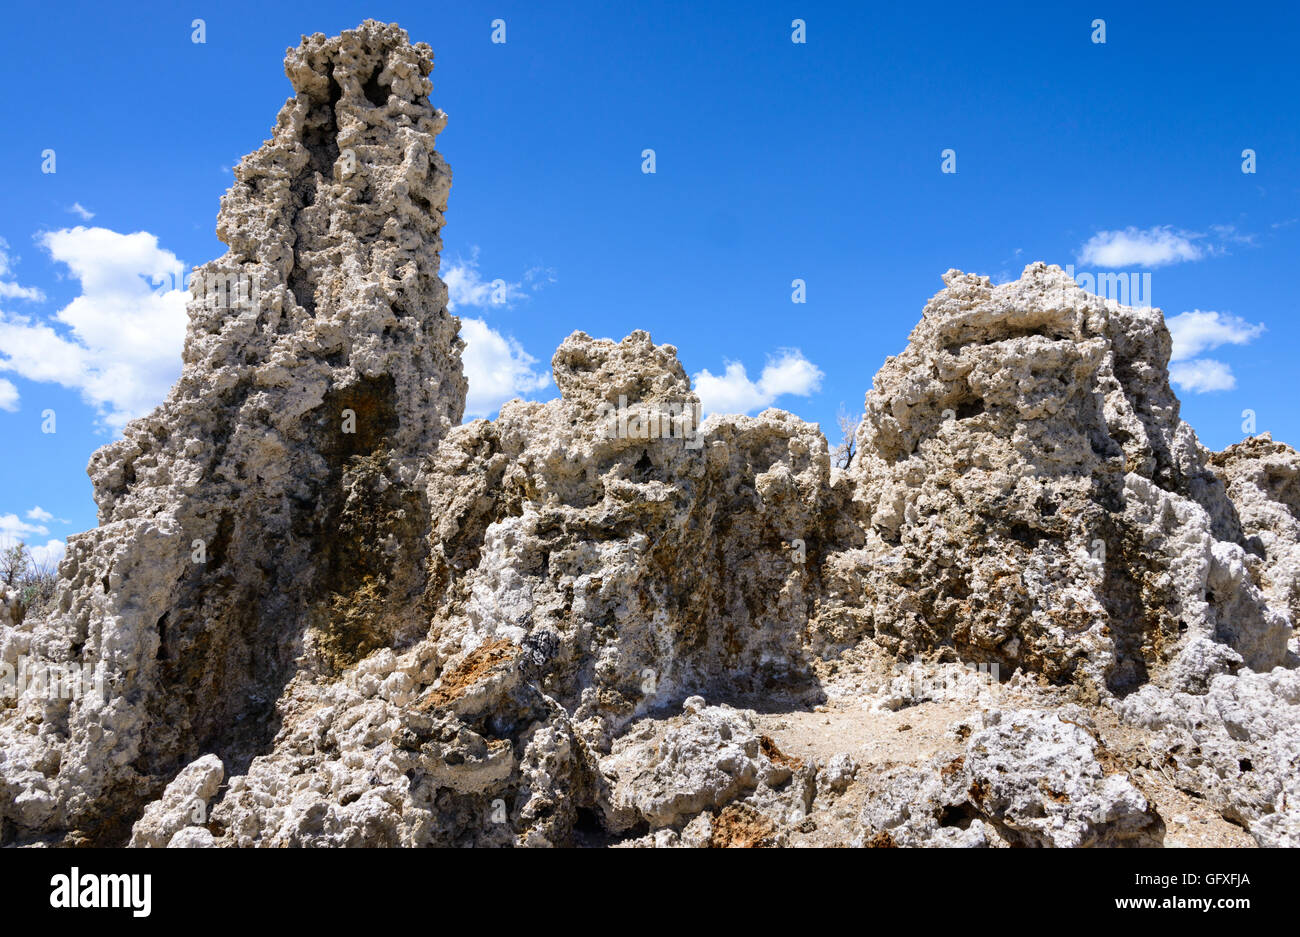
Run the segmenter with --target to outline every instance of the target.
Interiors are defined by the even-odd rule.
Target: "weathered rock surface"
[[[687,699],[685,723],[658,734],[663,723],[649,719],[619,738],[611,755],[601,760],[601,770],[611,793],[606,808],[607,828],[616,833],[643,824],[655,829],[680,826],[707,810],[717,811],[762,785],[773,792],[784,788],[803,764],[781,753],[769,739],[759,733],[749,712],[728,707],[705,707],[702,697]]]
[[[643,439],[636,429],[674,411],[693,417],[699,405],[671,346],[656,346],[640,331],[618,343],[574,333],[557,351],[552,365],[562,397],[546,404],[509,402],[495,422],[477,421],[454,430],[439,448],[430,477],[429,498],[438,519],[430,571],[438,593],[439,652],[449,657],[490,639],[523,643],[541,659],[542,687],[590,728],[592,740],[656,706],[669,705],[699,691],[712,699],[736,699],[778,691],[818,695],[800,639],[816,589],[816,569],[824,533],[838,526],[826,444],[817,427],[774,409],[757,416],[718,419],[683,432]],[[622,399],[633,419],[629,430],[620,430],[618,415],[602,409]]]
[[[123,439],[96,452],[90,465],[101,526],[69,541],[56,608],[45,622],[24,622],[33,655],[101,669],[110,688],[106,701],[23,700],[20,714],[0,724],[0,825],[10,837],[56,831],[92,841],[123,839],[140,807],[197,755],[212,751],[237,768],[270,743],[276,732],[276,699],[299,670],[328,673],[428,626],[420,605],[428,517],[419,461],[461,417],[465,390],[456,320],[445,311],[446,289],[438,277],[439,236],[451,175],[433,147],[446,118],[428,103],[429,47],[409,45],[398,27],[370,23],[339,37],[312,36],[288,54],[285,68],[296,93],[281,110],[271,140],[239,164],[216,226],[229,251],[194,274],[182,377],[156,412],[129,425]]]
[[[1256,582],[1263,560],[1245,547],[1240,519],[1189,426],[1180,420],[1166,372],[1171,340],[1158,310],[1123,307],[1082,291],[1060,268],[1032,263],[1018,281],[994,287],[987,278],[948,271],[944,289],[929,302],[905,352],[886,361],[869,392],[851,472],[870,533],[868,549],[852,555],[860,632],[903,654],[949,646],[963,659],[997,663],[1006,674],[1023,667],[1056,682],[1079,680],[1122,694],[1152,680],[1189,676],[1172,664],[1188,645],[1202,638],[1234,648],[1254,670],[1284,664],[1291,623],[1286,609],[1270,605]]]
[[[1158,310],[1125,308],[1081,292],[1059,268],[1033,263],[1014,284],[949,271],[905,349],[877,374],[848,470],[833,469],[821,429],[779,410],[698,421],[699,404],[674,349],[638,331],[617,342],[573,332],[552,358],[558,399],[504,404],[496,420],[461,423],[466,387],[437,254],[451,174],[432,146],[446,118],[429,103],[431,52],[397,28],[369,21],[339,37],[309,36],[285,60],[293,90],[269,142],[241,163],[217,224],[229,251],[196,277],[181,378],[163,405],[91,459],[101,526],[70,541],[53,610],[18,621],[0,606],[0,674],[42,661],[97,678],[103,691],[52,695],[25,684],[0,702],[0,842],[161,846],[408,846],[1155,845],[1166,837],[1165,805],[1247,826],[1258,843],[1300,845],[1295,783],[1300,729],[1292,624],[1300,610],[1300,455],[1264,436],[1211,456],[1183,421],[1168,381],[1169,335]]]
[[[291,686],[282,707],[295,710],[295,730],[237,780],[213,817],[242,843],[564,843],[594,817],[609,817],[609,833],[637,824],[674,824],[671,805],[651,806],[644,791],[610,809],[599,761],[627,722],[704,690],[721,701],[774,696],[812,700],[821,696],[799,638],[808,620],[810,569],[831,499],[828,452],[817,428],[778,411],[695,426],[696,400],[671,346],[655,346],[643,332],[616,343],[576,333],[556,352],[553,368],[562,397],[545,404],[509,402],[495,422],[480,420],[452,430],[433,456],[427,479],[433,518],[427,597],[433,612],[427,638],[403,655],[374,653],[355,670],[365,681],[341,683]],[[662,435],[641,436],[652,414],[679,420]],[[368,727],[360,737],[339,738],[338,719]],[[391,805],[362,815],[361,790]],[[753,786],[740,765],[739,786],[722,800]],[[624,399],[623,421],[605,405]]]
[[[1269,433],[1245,440],[1211,456],[1211,467],[1223,480],[1239,516],[1248,551],[1262,558],[1261,582],[1263,590],[1275,607],[1288,609],[1293,625],[1300,622],[1300,455],[1289,446],[1274,442]],[[1294,633],[1290,650],[1297,652]]]
[[[935,762],[924,769],[899,769],[889,775],[879,795],[868,802],[860,819],[861,831],[855,845],[896,846],[929,845],[983,847],[996,837],[1007,845],[1049,847],[1160,846],[1164,825],[1135,787],[1122,774],[1109,772],[1098,757],[1104,753],[1093,736],[1083,727],[1056,714],[1022,710],[985,713],[986,728],[971,735],[964,754],[946,763]]]
[[[160,799],[149,804],[133,828],[129,846],[160,848],[172,845],[178,835],[194,826],[203,832],[196,839],[193,833],[186,835],[181,841],[189,845],[199,845],[205,840],[211,840],[211,833],[205,827],[210,802],[217,794],[225,773],[223,765],[218,757],[209,753],[196,760],[181,771],[168,785]]]
[[[1210,799],[1223,816],[1248,828],[1261,846],[1300,846],[1300,671],[1279,668],[1270,672],[1215,676],[1205,694],[1173,694],[1150,685],[1121,701],[1119,711],[1132,723],[1158,731],[1148,743],[1153,761],[1179,784]]]
[[[23,610],[19,593],[15,590],[0,586],[0,625],[12,627],[20,624]]]

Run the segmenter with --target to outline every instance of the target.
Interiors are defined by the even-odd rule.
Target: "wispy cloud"
[[[1257,236],[1253,233],[1241,232],[1233,225],[1225,225],[1216,224],[1210,225],[1210,229],[1219,240],[1223,243],[1239,244],[1253,246],[1257,241]]]
[[[11,540],[24,540],[32,536],[48,536],[50,530],[41,524],[30,524],[19,518],[16,514],[0,514],[0,538],[7,538]]]
[[[527,270],[524,275],[525,282],[535,291],[542,289],[546,286],[557,282],[556,272],[553,268],[542,265],[535,265]]]
[[[95,217],[95,213],[85,208],[78,202],[73,202],[75,203],[66,210],[77,215],[84,221],[89,221]]]
[[[1099,231],[1080,248],[1077,259],[1081,263],[1104,268],[1137,267],[1157,267],[1183,262],[1195,261],[1228,253],[1231,245],[1255,246],[1258,239],[1254,233],[1240,231],[1234,224],[1211,224],[1208,233],[1182,230],[1166,225],[1142,229],[1132,226],[1119,230]]]
[[[31,381],[55,383],[80,392],[84,400],[98,411],[102,423],[115,431],[160,403],[179,374],[186,320],[185,307],[188,294],[180,289],[156,291],[150,283],[165,281],[183,283],[183,265],[171,252],[159,247],[155,236],[146,232],[123,234],[103,228],[76,227],[42,234],[38,240],[54,260],[67,266],[81,285],[81,294],[49,320],[0,313],[0,371],[11,371]]]
[[[1172,338],[1170,374],[1171,381],[1182,390],[1193,393],[1230,390],[1236,387],[1236,380],[1228,364],[1218,360],[1198,357],[1203,353],[1225,345],[1246,345],[1267,330],[1263,324],[1252,324],[1235,315],[1213,311],[1193,310],[1165,319]]]
[[[16,412],[19,408],[19,402],[20,396],[17,387],[10,381],[0,378],[0,410],[4,410],[10,412]]]
[[[700,399],[704,413],[749,413],[770,406],[778,397],[789,394],[808,396],[820,389],[823,372],[804,357],[800,349],[781,349],[775,359],[770,356],[757,382],[750,379],[742,362],[727,361],[723,375],[714,375],[705,368],[693,377],[693,386]]]
[[[512,282],[501,278],[487,279],[480,272],[478,260],[479,249],[475,247],[469,260],[459,259],[445,266],[441,273],[441,277],[447,285],[449,293],[448,308],[453,310],[459,306],[469,306],[481,308],[498,307],[508,307],[516,301],[528,298],[520,282]]]
[[[0,298],[39,302],[44,301],[45,295],[39,288],[25,287],[11,280],[13,259],[8,252],[9,245],[4,239],[0,237]]]
[[[1080,263],[1106,268],[1116,268],[1130,266],[1155,267],[1181,262],[1199,260],[1211,251],[1197,242],[1203,235],[1177,230],[1169,226],[1158,226],[1143,230],[1131,226],[1122,230],[1099,231],[1081,247],[1078,257]]]

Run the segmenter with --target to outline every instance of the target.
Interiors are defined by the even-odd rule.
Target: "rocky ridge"
[[[1124,307],[1081,291],[1060,268],[1033,263],[1011,284],[949,270],[902,354],[885,361],[868,395],[851,465],[833,469],[821,429],[780,410],[699,420],[699,405],[674,349],[638,331],[617,342],[573,332],[551,360],[559,398],[506,403],[495,420],[462,424],[466,386],[437,256],[451,173],[433,147],[446,118],[430,104],[432,53],[397,27],[369,21],[337,37],[309,36],[285,58],[293,91],[267,144],[241,162],[217,223],[228,253],[196,273],[181,379],[163,404],[90,460],[101,526],[70,541],[53,610],[0,621],[0,668],[44,662],[90,678],[71,696],[28,685],[0,703],[0,842],[164,846],[466,845],[777,846],[1115,846],[1213,842],[1300,845],[1300,687],[1292,625],[1300,608],[1300,455],[1265,435],[1210,454],[1181,419],[1168,376],[1170,337],[1159,310]]]

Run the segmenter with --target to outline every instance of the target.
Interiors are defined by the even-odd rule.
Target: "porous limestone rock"
[[[834,794],[843,793],[853,781],[858,769],[857,763],[849,753],[841,752],[831,758],[819,774],[819,786],[823,786]]]
[[[125,840],[131,821],[180,769],[201,753],[214,752],[237,770],[268,745],[277,731],[276,699],[297,673],[330,676],[379,647],[422,635],[428,623],[421,606],[429,515],[419,461],[462,416],[465,389],[456,319],[448,314],[437,254],[451,174],[433,147],[445,116],[429,104],[431,51],[396,27],[370,21],[331,39],[317,33],[289,51],[285,68],[296,94],[281,109],[271,139],[237,166],[216,227],[229,252],[194,272],[181,377],[160,408],[128,425],[123,438],[94,453],[90,466],[100,527],[69,539],[59,592],[46,621],[30,623],[30,652],[44,659],[100,668],[110,689],[105,700],[25,700],[0,723],[0,839],[63,831],[73,841],[111,842]],[[36,796],[46,808],[14,809]]]
[[[427,638],[401,655],[378,651],[334,684],[290,685],[279,708],[291,714],[273,751],[256,758],[214,813],[236,843],[555,844],[570,842],[593,817],[615,815],[598,761],[628,722],[704,691],[722,701],[758,697],[821,698],[802,646],[823,530],[834,529],[828,450],[818,429],[779,411],[696,424],[698,405],[673,349],[638,331],[619,343],[575,333],[558,349],[552,365],[561,397],[548,403],[507,402],[496,421],[479,420],[452,430],[432,454],[426,490],[433,519],[427,597],[432,613]],[[632,823],[672,824],[671,809],[650,807]],[[760,758],[758,771],[771,786],[784,769]],[[735,793],[754,787],[740,763]]]
[[[1268,673],[1245,672],[1214,677],[1205,693],[1172,693],[1155,686],[1144,687],[1116,705],[1128,722],[1156,731],[1148,743],[1153,763],[1182,787],[1207,797],[1223,816],[1249,829],[1260,846],[1300,847],[1300,671],[1277,668]]]
[[[23,611],[20,594],[15,590],[0,585],[0,626],[15,627],[21,623]]]
[[[187,826],[178,831],[172,838],[168,844],[168,848],[215,848],[218,844],[210,831],[203,827],[193,826]]]
[[[485,644],[438,669],[431,642],[424,641],[399,656],[389,648],[371,655],[337,682],[292,684],[282,704],[286,724],[273,750],[254,759],[246,774],[231,779],[228,793],[213,812],[213,825],[224,832],[219,843],[242,846],[445,846],[564,845],[570,841],[580,807],[596,803],[595,761],[575,736],[566,713],[522,677],[520,649],[503,641]]]
[[[616,833],[644,822],[652,829],[681,825],[708,809],[721,808],[764,783],[775,786],[789,780],[793,771],[774,749],[765,750],[752,718],[744,711],[725,706],[704,707],[701,697],[688,699],[685,723],[660,734],[662,724],[652,718],[629,731],[618,740],[611,755],[601,760],[601,769],[610,787],[607,827]]]
[[[177,836],[193,827],[201,828],[209,841],[213,838],[205,826],[207,821],[209,804],[217,794],[225,774],[224,766],[217,756],[208,753],[184,768],[167,786],[161,798],[147,805],[142,816],[134,825],[129,846],[139,848],[148,847],[159,848],[171,845]],[[203,840],[202,835],[188,834],[178,843],[197,844]]]
[[[949,646],[962,659],[996,663],[1005,674],[1024,667],[1057,682],[1076,680],[1121,694],[1179,671],[1170,664],[1199,637],[1230,646],[1254,669],[1265,669],[1284,662],[1291,623],[1286,609],[1269,604],[1256,582],[1262,560],[1246,549],[1239,517],[1189,426],[1180,420],[1167,373],[1171,339],[1158,310],[1126,307],[1085,293],[1058,267],[1035,263],[1017,281],[995,286],[987,278],[949,270],[902,353],[885,361],[868,396],[850,474],[856,482],[856,502],[869,530],[867,548],[838,556],[835,567],[858,632],[845,634],[844,612],[826,614],[826,632],[838,640],[866,635],[901,654]]]
[[[1247,439],[1211,456],[1211,468],[1223,479],[1230,497],[1239,515],[1248,550],[1264,559],[1260,576],[1263,591],[1276,606],[1288,609],[1293,623],[1300,622],[1300,455],[1289,446],[1273,441],[1269,433]],[[1293,635],[1292,653],[1299,651]]]
[[[985,728],[970,735],[964,755],[946,763],[938,761],[923,769],[905,768],[886,774],[863,808],[856,845],[895,845],[986,846],[993,837],[1009,845],[1052,847],[1127,846],[1159,846],[1165,830],[1161,819],[1125,775],[1108,771],[1099,756],[1105,753],[1089,730],[1054,713],[1023,710],[1004,712],[995,710],[984,715]]]
[[[828,536],[841,527],[839,492],[831,487],[828,450],[818,427],[774,409],[752,417],[715,418],[695,426],[698,403],[672,346],[656,346],[643,331],[616,343],[575,333],[562,344],[551,363],[562,397],[545,403],[506,403],[496,421],[477,420],[452,431],[437,450],[428,496],[436,518],[430,567],[439,653],[449,657],[486,641],[503,640],[524,646],[535,659],[538,685],[566,708],[597,749],[608,752],[609,736],[633,717],[701,691],[711,699],[730,702],[769,693],[819,696],[801,640],[819,587],[818,570]]]

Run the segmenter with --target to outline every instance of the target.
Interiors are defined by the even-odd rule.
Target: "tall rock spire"
[[[276,732],[274,704],[284,685],[300,672],[322,680],[375,647],[420,631],[428,517],[418,463],[462,417],[466,390],[457,320],[446,311],[447,289],[439,277],[440,235],[452,174],[433,146],[446,116],[430,104],[432,53],[397,27],[370,21],[337,37],[315,34],[287,53],[285,66],[296,94],[281,108],[271,139],[241,162],[221,207],[216,231],[229,250],[193,274],[183,373],[163,404],[93,456],[90,465],[101,526],[70,540],[56,610],[46,622],[26,621],[9,649],[94,671],[103,689],[74,700],[23,700],[0,726],[7,759],[0,769],[0,815],[19,836],[65,828],[75,841],[119,842],[144,801],[198,753],[214,751],[234,767],[248,762]],[[20,730],[29,714],[41,728],[34,736]]]

